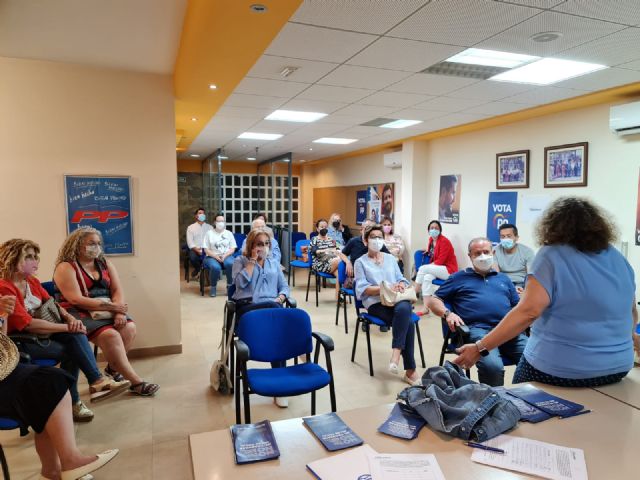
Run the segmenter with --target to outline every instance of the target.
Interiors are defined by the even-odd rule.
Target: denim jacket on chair
[[[446,361],[444,367],[430,367],[422,377],[423,387],[408,387],[397,396],[424,418],[433,429],[466,440],[485,441],[513,428],[520,418],[520,412],[514,404],[504,399],[490,386],[477,383],[467,378],[459,367]]]

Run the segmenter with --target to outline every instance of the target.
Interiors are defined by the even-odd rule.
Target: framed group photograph
[[[519,151],[500,153],[496,155],[496,189],[506,189],[529,188],[529,168],[530,150]]]
[[[546,147],[545,150],[544,188],[556,187],[570,187],[587,186],[588,162],[588,142]]]

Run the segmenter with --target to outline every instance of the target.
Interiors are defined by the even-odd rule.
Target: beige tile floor
[[[189,434],[225,428],[235,422],[233,397],[216,395],[209,387],[209,368],[219,354],[218,347],[221,336],[224,281],[220,281],[218,298],[200,297],[196,283],[181,284],[183,354],[134,360],[134,366],[145,379],[159,383],[162,387],[155,399],[124,396],[93,407],[96,417],[92,423],[75,425],[78,444],[84,452],[97,452],[114,446],[122,451],[117,459],[94,475],[96,479],[140,480],[145,479],[171,480],[192,478],[188,441]],[[360,335],[355,363],[350,362],[355,316],[352,304],[348,306],[349,334],[345,335],[343,324],[335,325],[334,288],[324,289],[320,295],[320,304],[317,308],[310,292],[309,303],[304,300],[306,276],[300,271],[292,294],[311,316],[314,330],[328,334],[334,339],[335,347],[332,357],[334,368],[338,411],[390,402],[404,386],[400,379],[386,371],[390,352],[390,333],[381,333],[377,328],[372,330],[372,349],[375,377],[368,376],[365,336]],[[38,479],[39,464],[33,445],[32,435],[20,439],[17,431],[0,432],[0,439],[8,459],[13,479]],[[288,409],[280,409],[268,398],[251,396],[252,419],[256,421],[264,419],[276,420],[307,415],[311,412],[309,395],[290,398]],[[431,315],[420,321],[427,366],[436,365],[442,340],[440,320]],[[317,413],[328,412],[330,407],[327,389],[317,394]],[[509,382],[514,368],[509,367],[506,377]],[[87,391],[84,383],[80,392]],[[419,357],[416,343],[416,362]]]

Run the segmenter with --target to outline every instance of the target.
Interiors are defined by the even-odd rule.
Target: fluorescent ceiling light
[[[198,154],[190,154],[190,157],[195,158],[200,158],[200,155]]]
[[[340,138],[336,138],[324,137],[313,141],[313,143],[335,144],[340,144],[340,145],[353,143],[357,141],[357,139]]]
[[[470,48],[445,60],[449,62],[509,68],[517,67],[526,63],[539,59],[540,57],[512,53],[499,51]]]
[[[255,161],[256,159],[256,157],[247,157],[246,159],[249,161]]]
[[[245,132],[240,135],[236,138],[246,139],[263,140],[276,140],[282,137],[282,134],[261,133],[251,132]]]
[[[564,80],[607,68],[607,66],[603,65],[574,61],[552,58],[546,58],[523,66],[518,68],[501,73],[490,78],[489,80],[540,85],[549,85]]]
[[[299,111],[283,110],[277,110],[264,118],[267,120],[298,122],[308,123],[313,122],[328,115],[324,113],[314,112]]]
[[[397,129],[404,128],[415,125],[423,122],[419,120],[396,120],[394,121],[380,125],[380,127],[385,128],[392,128]]]

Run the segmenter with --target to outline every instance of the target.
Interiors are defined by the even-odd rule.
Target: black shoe
[[[389,331],[389,327],[387,326],[380,326],[380,331],[383,332],[387,332]]]
[[[194,269],[191,273],[191,279],[194,279],[198,277],[200,273],[200,270],[196,270]]]

